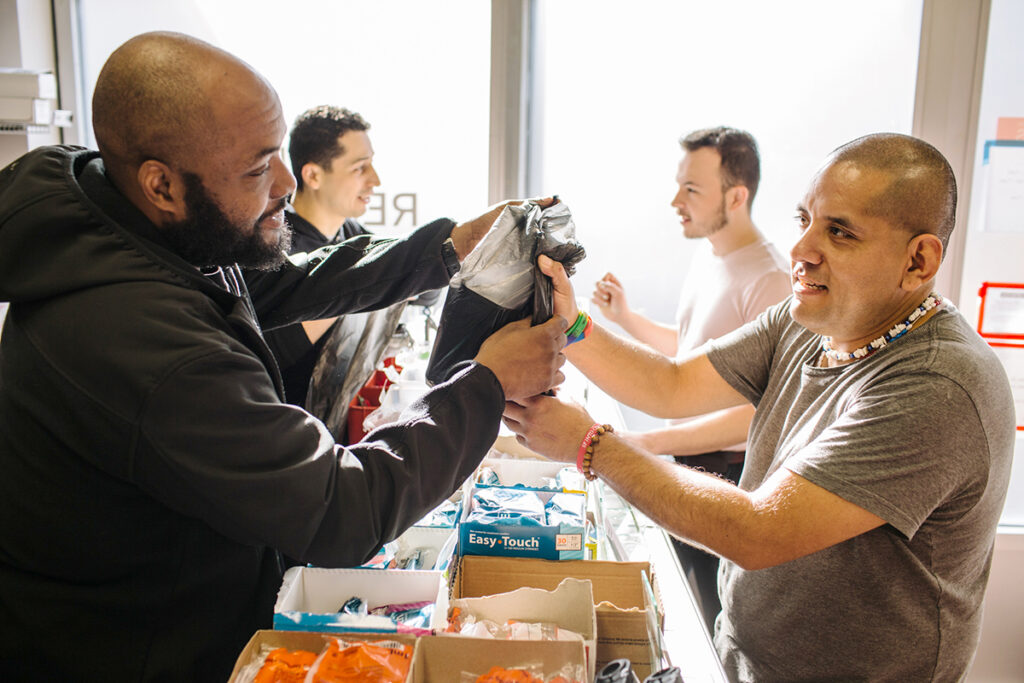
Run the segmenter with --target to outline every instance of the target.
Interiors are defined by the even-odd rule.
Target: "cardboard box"
[[[428,630],[411,630],[419,634],[445,628],[447,612],[447,588],[443,581],[442,572],[418,570],[338,569],[293,567],[286,571],[275,603],[274,630],[387,633],[405,631],[406,627],[394,623],[390,618],[372,615],[360,618],[337,614],[342,605],[353,596],[362,598],[370,609],[384,605],[430,601],[436,604]]]
[[[556,560],[584,559],[585,525],[564,524],[554,525],[520,526],[466,521],[473,510],[472,488],[466,494],[462,520],[459,525],[459,538],[458,551],[460,555],[489,555],[507,557],[529,557]],[[556,492],[550,491],[535,491],[537,495],[545,505]]]
[[[503,641],[477,638],[432,636],[419,638],[415,651],[408,683],[457,683],[463,680],[463,674],[468,673],[474,676],[470,680],[488,672],[494,665],[509,668],[521,667],[526,664],[539,666],[545,677],[564,671],[568,667],[572,672],[586,673],[586,668],[583,644],[577,641]],[[584,678],[575,679],[582,683]]]
[[[415,647],[417,639],[414,635],[392,633],[386,634],[344,633],[333,634],[295,631],[259,630],[251,638],[237,659],[228,683],[235,683],[240,680],[240,675],[247,666],[258,661],[262,662],[264,648],[271,649],[282,647],[292,650],[304,650],[319,653],[326,647],[330,639],[338,637],[348,641],[362,641],[393,640]]]
[[[577,485],[569,487],[557,488],[549,485],[550,480],[553,480],[560,471],[567,468],[575,471],[574,467],[561,462],[524,460],[512,458],[485,458],[478,467],[478,472],[484,468],[490,468],[499,477],[501,487],[521,487],[528,490],[541,491],[562,491],[586,494],[586,481],[582,474],[577,474]],[[474,478],[477,487],[485,487],[489,485]]]
[[[548,623],[582,635],[588,680],[594,679],[596,662],[596,624],[591,581],[565,578],[552,591],[528,586],[505,592],[478,597],[464,597],[450,600],[450,610],[459,607],[464,615],[469,615],[503,624],[510,620],[528,623]],[[444,634],[449,637],[463,639],[458,634]],[[522,641],[535,645],[543,641]]]
[[[430,527],[412,526],[395,540],[396,546],[396,559],[401,560],[419,550],[421,557],[422,569],[429,570],[445,571],[449,565],[454,554],[457,541],[456,529],[452,527]]]
[[[628,658],[641,680],[652,672],[652,662],[656,660],[664,618],[656,606],[660,601],[648,562],[554,561],[519,558],[499,558],[479,556],[465,556],[460,558],[452,581],[451,600],[502,593],[524,586],[550,590],[567,577],[591,580],[595,604],[596,626],[596,665],[598,670],[613,659]],[[653,607],[645,585],[644,574],[655,595]]]

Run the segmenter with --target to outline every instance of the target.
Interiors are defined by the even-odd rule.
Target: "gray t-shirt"
[[[839,368],[816,368],[822,339],[791,320],[788,298],[748,325],[710,344],[709,358],[718,372],[757,407],[740,487],[752,491],[781,466],[884,519],[887,524],[842,543],[775,567],[750,572],[723,560],[718,582],[724,610],[716,625],[715,644],[732,680],[948,681],[963,677],[978,642],[983,594],[988,577],[993,543],[1007,488],[1015,434],[1012,397],[1006,375],[995,355],[949,302],[924,324],[871,356]]]

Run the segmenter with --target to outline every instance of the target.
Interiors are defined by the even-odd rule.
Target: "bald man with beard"
[[[792,295],[750,323],[678,359],[669,359],[594,326],[590,335],[567,348],[566,357],[612,397],[661,417],[682,417],[749,403],[755,406],[744,470],[738,486],[706,473],[669,463],[612,434],[602,434],[590,457],[589,470],[674,535],[723,557],[718,579],[723,609],[715,624],[714,642],[728,676],[735,681],[956,681],[965,677],[979,639],[982,605],[998,522],[1006,495],[1014,442],[1014,409],[1009,383],[997,357],[952,304],[932,288],[955,220],[956,184],[948,161],[928,143],[902,134],[872,134],[845,144],[828,157],[797,206],[796,239],[790,253]],[[506,405],[506,422],[529,447],[554,459],[571,462],[594,421],[582,408],[553,397],[536,397]],[[559,264],[541,258],[541,268],[554,279],[556,312],[571,320],[577,315],[572,288]]]
[[[505,400],[523,400],[560,382],[566,323],[560,317],[533,328],[524,320],[501,329],[449,381],[432,389],[395,424],[384,426],[348,449],[337,445],[323,425],[300,408],[283,403],[280,376],[260,329],[382,307],[445,284],[501,208],[466,223],[436,220],[400,240],[373,237],[286,260],[285,204],[296,183],[279,155],[286,129],[277,95],[266,80],[232,55],[183,34],[155,33],[135,37],[111,54],[96,83],[93,110],[98,151],[51,146],[30,152],[0,172],[0,300],[12,302],[0,342],[0,645],[0,680],[226,680],[235,658],[254,631],[271,625],[273,603],[281,578],[279,553],[322,566],[357,566],[452,493],[471,472],[494,440]],[[265,269],[245,285],[238,267]]]

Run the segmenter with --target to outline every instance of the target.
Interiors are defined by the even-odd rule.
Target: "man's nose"
[[[819,238],[818,231],[813,224],[802,231],[797,237],[790,250],[791,259],[795,262],[802,262],[816,264],[821,261],[821,253],[818,242]]]
[[[278,155],[274,155],[271,160],[272,171],[274,174],[274,183],[272,184],[271,191],[272,198],[277,198],[293,194],[296,187],[296,180],[282,157]]]

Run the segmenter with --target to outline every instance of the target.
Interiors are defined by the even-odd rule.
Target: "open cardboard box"
[[[388,618],[371,615],[354,620],[346,615],[339,615],[338,611],[349,598],[358,597],[364,600],[370,609],[383,605],[412,603],[428,601],[436,604],[427,631],[443,629],[446,623],[447,605],[447,589],[440,571],[410,570],[344,569],[293,567],[286,571],[278,594],[274,612],[274,629],[279,630],[387,633],[404,630]],[[424,628],[413,631],[422,633]]]
[[[515,668],[531,665],[539,667],[545,678],[569,668],[580,683],[591,678],[584,679],[586,667],[583,643],[576,641],[520,641],[459,637],[434,636],[420,638],[415,651],[409,683],[460,683],[465,672],[473,676],[467,680],[474,680],[494,667]]]
[[[506,487],[520,487],[528,490],[559,491],[586,493],[586,481],[582,474],[577,473],[574,467],[564,463],[545,460],[528,460],[513,458],[488,458],[481,462],[478,471],[489,468],[495,473],[501,483],[497,486]],[[570,487],[555,487],[550,484],[563,469],[569,469],[572,473],[568,478],[573,483]],[[483,487],[490,485],[476,480],[476,486]]]
[[[659,655],[663,615],[651,602],[643,577],[645,573],[655,595],[655,606],[660,602],[649,564],[645,562],[565,561],[552,561],[524,558],[500,558],[481,556],[463,556],[459,560],[451,586],[451,600],[504,593],[523,586],[551,590],[567,577],[590,580],[592,586],[596,620],[596,666],[597,670],[613,659],[628,658],[641,679],[660,667],[652,667],[652,662],[660,661]]]
[[[296,631],[259,630],[251,638],[237,659],[228,683],[238,683],[240,676],[247,666],[257,662],[262,663],[265,651],[283,647],[291,651],[304,650],[319,653],[326,647],[331,638],[340,638],[347,641],[366,641],[373,642],[381,640],[397,641],[407,645],[415,646],[417,639],[414,635],[393,633],[385,634],[345,633],[333,634]]]
[[[587,680],[593,680],[595,673],[596,623],[591,582],[567,577],[551,590],[529,587],[521,587],[523,583],[518,584],[514,590],[476,597],[463,597],[450,600],[450,609],[460,608],[463,615],[474,615],[479,621],[484,619],[503,624],[511,620],[526,623],[547,623],[578,634],[583,637],[583,646],[587,667]],[[463,639],[460,635],[445,633],[449,637]],[[546,641],[522,641],[535,645]]]

